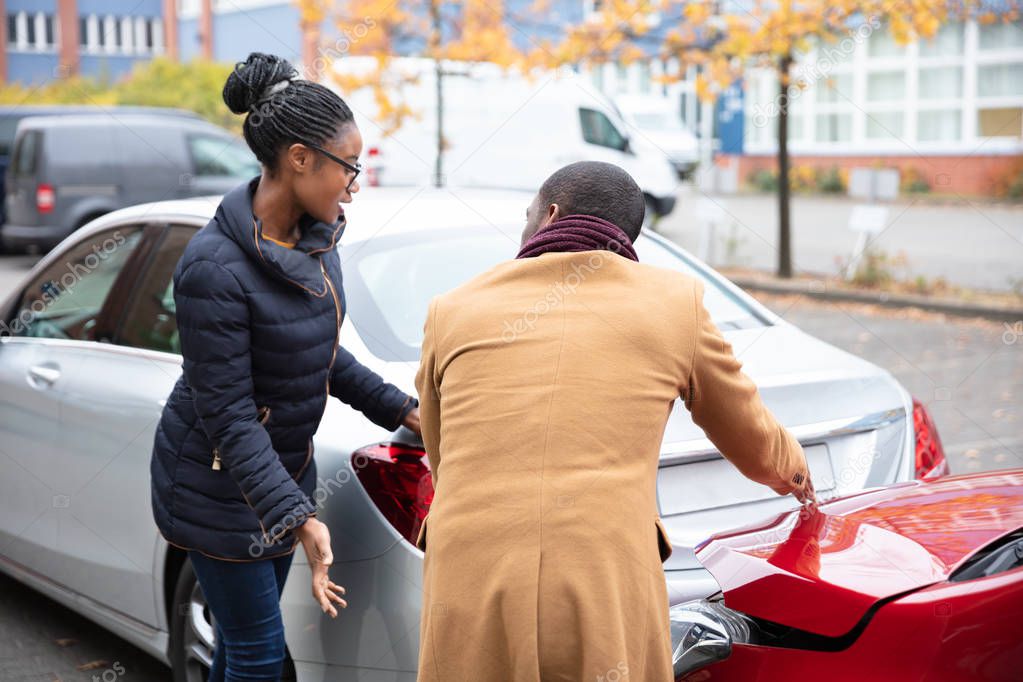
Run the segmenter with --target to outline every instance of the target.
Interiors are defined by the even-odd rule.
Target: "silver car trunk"
[[[906,393],[887,372],[808,335],[785,323],[764,328],[723,332],[743,366],[743,371],[755,381],[766,407],[802,442],[818,497],[827,498],[907,478],[912,474],[906,453],[911,453],[911,431]],[[707,536],[789,509],[798,504],[792,496],[779,496],[770,489],[746,479],[716,450],[679,400],[675,406],[666,429],[657,484],[659,510],[675,550],[665,565],[666,570],[700,569],[692,549]]]

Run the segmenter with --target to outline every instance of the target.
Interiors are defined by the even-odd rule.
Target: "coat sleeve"
[[[370,421],[383,428],[393,431],[399,427],[408,413],[419,405],[418,401],[391,384],[386,382],[377,374],[360,363],[350,352],[339,346],[331,376],[330,394],[363,413]]]
[[[210,261],[195,261],[187,266],[176,280],[174,290],[184,374],[193,394],[196,412],[209,439],[218,450],[224,467],[238,485],[247,502],[259,517],[264,543],[275,544],[286,532],[299,526],[315,512],[315,507],[288,472],[273,447],[268,433],[258,421],[251,366],[249,309],[244,291],[234,275],[220,264]]]
[[[741,369],[741,362],[735,357],[730,343],[726,341],[712,320],[703,302],[704,284],[698,280],[694,289],[697,329],[688,385],[681,395],[694,421],[706,434],[725,458],[749,479],[770,487],[778,494],[785,495],[800,487],[808,474],[804,452],[797,439],[780,424],[762,402],[756,385]]]
[[[436,490],[439,465],[440,429],[440,378],[437,373],[436,350],[436,298],[430,304],[425,324],[420,366],[415,381],[420,403],[420,418],[423,442],[431,465],[433,485]]]

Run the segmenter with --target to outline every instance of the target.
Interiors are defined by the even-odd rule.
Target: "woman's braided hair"
[[[352,111],[338,95],[326,87],[314,82],[298,79],[298,73],[288,61],[276,56],[253,52],[245,61],[237,64],[224,85],[222,96],[229,109],[236,114],[246,114],[243,129],[244,139],[259,161],[268,169],[275,170],[279,150],[292,144],[306,142],[317,145],[323,145],[337,136],[343,125],[355,122]]]

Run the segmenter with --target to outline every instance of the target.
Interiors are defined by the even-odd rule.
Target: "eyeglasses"
[[[346,188],[349,193],[358,176],[362,172],[362,167],[361,163],[352,164],[329,152],[318,146],[303,141],[302,144],[320,153],[340,165],[353,174],[353,175]]]

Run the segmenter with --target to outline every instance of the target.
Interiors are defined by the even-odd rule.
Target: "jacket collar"
[[[338,240],[347,225],[343,213],[335,224],[329,225],[305,214],[298,220],[302,236],[293,249],[283,247],[263,238],[261,221],[255,218],[252,208],[252,199],[260,178],[258,176],[227,193],[223,198],[216,212],[216,219],[226,234],[241,247],[249,257],[276,278],[307,291],[319,297],[326,295],[328,290],[324,272],[321,268],[320,255],[336,247]]]

